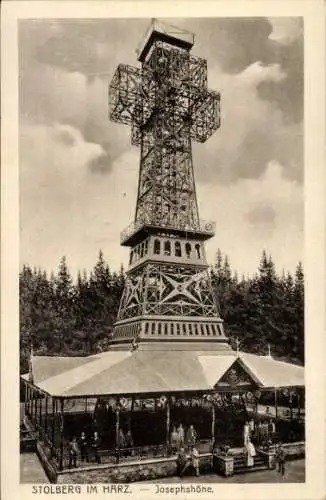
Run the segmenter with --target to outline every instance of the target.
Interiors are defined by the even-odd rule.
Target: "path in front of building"
[[[47,477],[36,453],[21,453],[20,456],[20,483],[50,483]]]
[[[226,478],[218,475],[212,474],[204,475],[199,477],[189,476],[182,478],[174,477],[159,479],[149,482],[160,483],[240,483],[301,483],[305,482],[305,460],[303,459],[298,460],[286,463],[285,476],[283,477],[275,470],[265,470],[254,472],[241,474],[237,474],[231,477]]]

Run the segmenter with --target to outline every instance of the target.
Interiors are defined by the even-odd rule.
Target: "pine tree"
[[[75,292],[72,282],[72,278],[69,272],[65,256],[63,256],[60,261],[58,272],[58,274],[55,280],[54,301],[54,332],[56,343],[56,351],[62,354],[67,353],[67,350],[71,344],[73,339],[73,333],[75,326],[74,304]]]
[[[303,266],[301,262],[299,262],[295,271],[294,292],[295,327],[296,343],[297,348],[296,351],[297,355],[301,362],[304,362],[304,309],[305,305],[304,294],[304,275]]]

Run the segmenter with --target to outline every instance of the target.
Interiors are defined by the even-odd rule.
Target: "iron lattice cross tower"
[[[194,42],[194,35],[154,20],[138,52],[141,68],[119,64],[110,85],[110,119],[131,126],[131,143],[140,147],[141,155],[136,212],[134,221],[121,235],[121,244],[131,248],[126,282],[113,334],[112,347],[116,349],[129,349],[131,344],[140,349],[217,349],[229,349],[217,308],[209,276],[203,242],[214,235],[214,223],[199,220],[192,160],[191,139],[204,143],[220,126],[219,94],[207,89],[207,61],[189,54]]]

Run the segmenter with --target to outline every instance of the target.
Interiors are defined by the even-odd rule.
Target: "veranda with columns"
[[[99,451],[100,463],[119,463],[127,460],[170,456],[173,451],[171,447],[171,432],[174,426],[181,424],[186,428],[193,424],[198,435],[197,445],[201,452],[211,452],[214,444],[218,446],[228,443],[232,446],[242,446],[242,429],[244,422],[252,416],[260,418],[259,406],[262,401],[273,410],[268,416],[274,420],[279,428],[291,429],[298,425],[303,429],[302,412],[304,391],[303,386],[303,368],[266,358],[242,353],[231,356],[197,355],[196,361],[191,354],[179,353],[180,370],[188,364],[187,373],[181,374],[159,369],[153,359],[153,353],[137,352],[132,355],[141,358],[138,371],[134,372],[134,387],[138,392],[131,392],[127,372],[125,383],[119,383],[119,365],[130,358],[128,353],[119,355],[120,360],[105,374],[108,363],[103,362],[103,358],[113,357],[116,353],[96,358],[88,366],[84,364],[82,379],[77,385],[74,375],[78,375],[78,367],[63,371],[65,391],[60,381],[60,374],[38,381],[27,375],[22,378],[25,389],[25,414],[30,426],[37,431],[38,439],[45,444],[60,470],[68,467],[68,457],[67,446],[72,437],[78,438],[83,430],[90,437],[96,430],[102,439]],[[131,430],[134,442],[131,450],[121,449],[119,441],[119,430]],[[116,390],[105,391],[105,385],[101,388],[101,381],[109,378]],[[32,360],[37,377],[38,357]],[[156,374],[148,374],[149,366],[155,367]],[[181,390],[174,390],[168,386],[172,383]],[[288,415],[284,415],[283,406],[288,406]],[[267,379],[267,375],[275,381],[273,386]],[[99,371],[92,363],[102,364]],[[139,391],[141,383],[147,390]],[[288,381],[292,373],[292,384]],[[81,363],[85,362],[85,358],[80,358]],[[279,404],[283,411],[280,415]],[[282,376],[288,380],[281,380]]]

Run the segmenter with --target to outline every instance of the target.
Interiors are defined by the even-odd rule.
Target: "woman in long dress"
[[[254,446],[250,439],[250,437],[247,442],[246,448],[247,454],[247,465],[248,467],[252,467],[254,464],[254,458],[256,455],[256,451]]]

